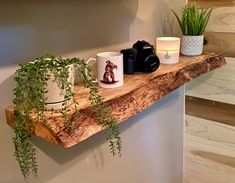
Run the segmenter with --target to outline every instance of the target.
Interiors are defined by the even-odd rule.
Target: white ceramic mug
[[[119,52],[103,52],[96,54],[96,58],[92,58],[88,59],[87,63],[88,63],[93,60],[95,60],[97,63],[97,70],[98,68],[97,76],[98,84],[100,87],[107,88],[114,88],[122,86],[124,82],[123,75],[123,54]]]

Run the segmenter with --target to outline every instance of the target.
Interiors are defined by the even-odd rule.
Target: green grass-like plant
[[[45,97],[47,81],[50,79],[52,72],[55,77],[55,79],[58,84],[65,92],[64,100],[68,101],[75,95],[71,89],[71,84],[68,80],[69,74],[69,66],[72,65],[80,71],[80,75],[83,80],[84,86],[90,89],[89,95],[89,99],[91,106],[91,111],[96,118],[101,127],[108,127],[107,138],[110,142],[110,150],[113,155],[118,154],[120,155],[121,147],[120,131],[116,119],[112,116],[110,111],[104,102],[103,98],[98,94],[98,90],[91,71],[88,67],[84,60],[78,58],[64,59],[60,57],[56,57],[51,55],[45,55],[31,62],[21,64],[19,69],[15,73],[16,88],[14,90],[15,97],[13,101],[15,107],[14,111],[15,117],[15,121],[13,125],[15,135],[13,138],[15,149],[15,157],[19,164],[23,176],[27,179],[30,174],[37,176],[38,168],[38,164],[36,158],[36,149],[31,141],[31,134],[34,130],[33,120],[30,115],[32,111],[37,116],[37,120],[42,122],[46,120],[44,115],[46,98]],[[78,110],[71,116],[67,115],[66,108],[62,111],[64,119],[64,126],[72,136],[72,132],[77,128],[75,117],[80,113],[76,101],[74,101]],[[65,102],[64,105],[68,105]]]
[[[198,35],[202,35],[208,23],[210,16],[212,12],[212,8],[200,8],[198,7],[194,4],[187,4],[187,5],[179,10],[179,15],[176,11],[172,10],[172,11],[177,19],[177,20],[179,24],[183,35],[194,36]]]

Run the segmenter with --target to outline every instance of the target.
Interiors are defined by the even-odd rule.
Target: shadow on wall
[[[69,170],[73,167],[80,167],[84,166],[84,170],[80,170],[77,175],[86,174],[86,169],[94,169],[98,172],[102,172],[105,171],[105,161],[111,160],[115,159],[115,163],[119,164],[123,161],[128,161],[125,154],[131,152],[132,145],[130,142],[131,135],[128,135],[132,127],[134,128],[139,123],[143,123],[145,118],[153,113],[153,111],[158,112],[161,116],[161,111],[173,105],[177,101],[177,97],[179,97],[179,91],[175,91],[161,100],[159,100],[157,105],[153,105],[149,108],[143,112],[137,115],[132,117],[125,122],[120,124],[120,127],[122,135],[123,145],[122,154],[122,158],[117,157],[119,156],[113,157],[109,152],[105,138],[105,131],[103,131],[74,146],[70,148],[66,149],[54,144],[45,141],[36,137],[34,139],[34,145],[38,147],[36,148],[46,154],[50,160],[45,162],[45,156],[42,162],[39,159],[39,164],[43,166],[43,170],[41,170],[38,182],[47,182],[55,177],[60,175]],[[150,141],[154,141],[159,144],[162,139],[154,139],[150,136],[147,136],[145,132],[142,134],[138,134],[141,135],[146,136],[147,139],[145,139],[146,145],[151,145]],[[166,128],[163,132],[168,131],[169,135],[175,134],[169,130],[177,130],[175,129],[170,129]],[[150,133],[148,126],[142,126],[142,130],[144,127],[149,134]],[[163,121],[156,121],[160,126],[166,122]],[[174,159],[169,159],[169,162],[172,164],[176,163]],[[51,163],[51,159],[55,161],[56,165]],[[170,144],[172,145],[168,148],[172,148],[175,144]],[[153,128],[152,134],[156,133]],[[107,159],[107,154],[110,156]],[[173,135],[171,139],[174,139]],[[177,153],[176,151],[171,153]],[[88,167],[91,165],[92,163],[92,167]]]
[[[98,133],[89,138],[84,141],[80,142],[79,145],[75,145],[69,148],[64,148],[50,142],[46,142],[46,141],[37,137],[35,137],[34,142],[35,145],[45,153],[53,159],[60,164],[63,164],[69,161],[75,157],[79,154],[83,154],[84,151],[92,150],[91,147],[97,148],[97,147],[106,142],[105,137],[105,132],[106,130],[103,131]],[[131,117],[123,123],[119,124],[122,133],[127,130],[133,125],[137,124],[138,122],[143,120],[146,116],[150,115],[153,111],[160,111],[171,106],[176,102],[177,102],[176,98],[179,97],[179,93],[180,92],[176,91],[171,93],[172,94],[163,98],[165,99],[160,99],[157,103],[159,104],[155,105],[155,104],[151,106],[146,110],[136,115]],[[56,154],[53,153],[56,152]]]
[[[120,43],[129,41],[129,27],[135,16],[138,4],[138,0],[105,0],[101,3],[95,0],[85,1],[78,1],[74,0],[66,1],[59,0],[45,1],[32,1],[26,0],[20,1],[14,0],[8,2],[6,1],[1,3],[0,12],[1,10],[0,25],[0,52],[1,58],[0,63],[0,67],[6,65],[14,63],[17,61],[31,59],[46,52],[58,55],[65,54],[69,52],[80,51]]]
[[[180,37],[181,33],[182,34],[178,24],[176,21],[175,16],[174,18],[171,11],[169,11],[169,16],[161,17],[161,29],[158,29],[159,35],[160,36],[173,37],[171,36],[176,37]]]
[[[173,10],[177,10],[177,9],[171,6],[170,5],[170,4],[164,1],[163,8],[167,13],[166,12],[165,16],[161,16],[161,13],[158,14],[158,19],[160,27],[159,25],[157,28],[157,34],[158,36],[175,37],[180,37],[181,35],[182,34],[176,18],[175,17],[172,11]]]
[[[59,176],[65,172],[75,167],[84,167],[84,169],[79,169],[78,176],[82,174],[87,174],[87,170],[91,169],[97,172],[103,172],[105,168],[105,161],[107,161],[107,154],[109,159],[113,159],[118,163],[122,162],[123,160],[117,156],[113,157],[109,151],[108,142],[105,140],[106,136],[105,131],[101,131],[103,132],[98,133],[82,142],[74,146],[67,149],[51,143],[37,137],[33,137],[33,144],[37,147],[37,151],[43,152],[47,157],[43,157],[42,160],[38,159],[39,165],[40,174],[36,182],[47,182],[52,179]],[[141,120],[137,117],[133,117],[133,119],[126,123],[120,124],[121,133],[123,133],[133,126],[137,124]],[[122,154],[125,154],[125,147],[123,147]],[[49,161],[45,161],[46,158]],[[42,165],[43,169],[40,168]],[[55,161],[50,161],[53,159]],[[125,140],[122,138],[124,142]]]

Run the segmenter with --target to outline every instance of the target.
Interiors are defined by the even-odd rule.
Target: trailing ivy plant
[[[91,71],[83,60],[76,58],[66,59],[50,55],[46,55],[36,59],[32,62],[21,64],[15,75],[16,87],[14,90],[15,97],[13,101],[15,107],[14,112],[15,118],[15,122],[13,125],[15,136],[12,138],[15,146],[15,157],[19,164],[23,176],[27,179],[30,174],[37,176],[38,170],[38,164],[36,158],[36,149],[31,141],[31,134],[34,130],[33,120],[31,117],[31,113],[36,114],[36,120],[41,121],[45,121],[44,111],[46,110],[45,105],[46,97],[45,97],[47,82],[50,78],[52,72],[56,81],[60,87],[65,93],[64,97],[65,101],[69,101],[69,99],[73,98],[74,94],[71,88],[71,84],[68,80],[69,74],[69,66],[72,65],[80,71],[80,75],[84,82],[84,86],[90,89],[89,95],[89,99],[91,106],[91,111],[96,117],[98,122],[101,127],[108,127],[107,135],[107,139],[110,143],[110,150],[113,155],[120,154],[121,148],[121,141],[119,128],[117,124],[117,120],[112,116],[110,111],[104,102],[103,98],[98,94],[98,90]],[[73,133],[76,128],[75,116],[79,115],[79,110],[76,101],[75,102],[77,111],[72,117],[68,117],[66,111],[66,107],[63,112],[65,128],[67,128],[69,133]]]

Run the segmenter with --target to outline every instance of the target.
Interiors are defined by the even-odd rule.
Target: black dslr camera
[[[121,50],[121,53],[123,53],[124,67],[124,73],[127,74],[132,74],[135,72],[152,72],[158,69],[158,68],[160,64],[159,58],[155,55],[153,46],[147,42],[143,40],[144,41],[137,41],[133,46],[133,48],[132,48]]]

